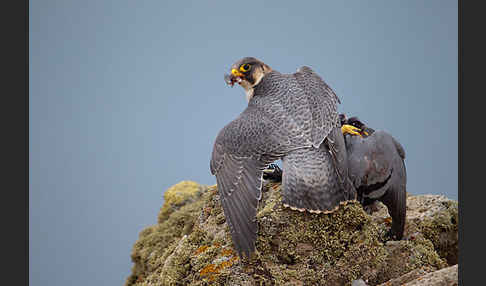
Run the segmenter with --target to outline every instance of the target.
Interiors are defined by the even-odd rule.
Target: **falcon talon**
[[[371,135],[374,131],[374,129],[370,128],[363,123],[359,118],[355,116],[348,119],[346,117],[344,114],[340,114],[340,118],[341,124],[344,129],[348,130],[351,128],[357,128],[353,130],[357,132],[357,134],[353,131],[347,132],[346,133],[351,135],[358,135],[364,138],[365,138]],[[343,135],[345,132],[345,130],[343,130]]]
[[[348,124],[346,124],[341,127],[343,135],[348,134],[361,136],[361,131],[360,129]]]

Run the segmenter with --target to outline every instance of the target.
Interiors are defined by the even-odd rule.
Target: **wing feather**
[[[315,148],[318,148],[334,127],[338,127],[339,115],[337,111],[337,104],[341,102],[335,93],[322,79],[318,74],[314,72],[311,68],[305,66],[298,69],[294,75],[298,82],[304,90],[307,96],[311,110],[312,118],[312,129],[311,134],[312,142]]]
[[[399,149],[396,147],[397,141],[390,135],[383,131],[376,131],[365,139],[358,136],[347,135],[346,141],[349,161],[349,172],[354,184],[364,190],[364,195],[373,198],[381,197],[384,193],[393,183],[394,179],[401,171],[403,164],[402,154],[404,153],[403,148]]]
[[[224,152],[223,148],[215,147],[213,151],[225,153],[221,154],[215,154],[212,158],[220,158],[223,162],[215,162],[210,165],[219,166],[219,168],[215,168],[215,173],[222,205],[236,251],[237,251],[241,257],[243,253],[249,257],[250,253],[254,251],[258,225],[257,227],[256,214],[259,200],[261,197],[261,193],[263,169],[267,167],[269,162],[259,160],[252,157],[245,157],[237,156],[228,152]]]

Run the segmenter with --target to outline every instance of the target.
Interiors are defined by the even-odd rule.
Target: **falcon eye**
[[[245,72],[250,71],[248,70],[252,67],[251,66],[250,64],[245,64],[240,66],[240,71]]]

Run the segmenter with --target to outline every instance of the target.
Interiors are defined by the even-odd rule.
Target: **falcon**
[[[221,202],[235,248],[241,257],[250,255],[254,250],[257,231],[256,213],[262,190],[263,171],[273,162],[281,158],[285,172],[282,177],[282,204],[295,210],[317,213],[329,213],[336,209],[340,203],[356,199],[356,190],[348,177],[347,154],[336,105],[341,102],[332,89],[310,68],[305,66],[300,68],[294,74],[282,74],[256,58],[246,57],[233,64],[225,78],[226,83],[232,86],[237,83],[245,90],[248,106],[238,117],[225,126],[218,134],[214,143],[210,164],[211,173],[215,175]]]
[[[400,143],[388,133],[380,130],[376,131],[368,127],[356,117],[352,117],[347,120],[343,114],[341,117],[342,127],[342,131],[345,135],[345,139],[348,156],[349,175],[350,179],[357,190],[358,199],[362,204],[364,208],[370,206],[377,200],[385,204],[392,219],[392,226],[390,232],[390,236],[395,239],[400,240],[403,236],[406,213],[406,169],[404,161],[405,157],[405,153],[404,149]]]

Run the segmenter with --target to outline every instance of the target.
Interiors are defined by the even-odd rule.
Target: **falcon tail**
[[[344,177],[344,182],[341,182],[340,176],[337,171],[334,160],[326,144],[322,144],[319,148],[310,147],[296,150],[291,152],[282,159],[283,164],[282,193],[282,201],[285,206],[301,211],[306,210],[310,212],[318,213],[322,212],[327,213],[334,211],[339,205],[351,200],[355,199],[355,191],[346,174]]]

